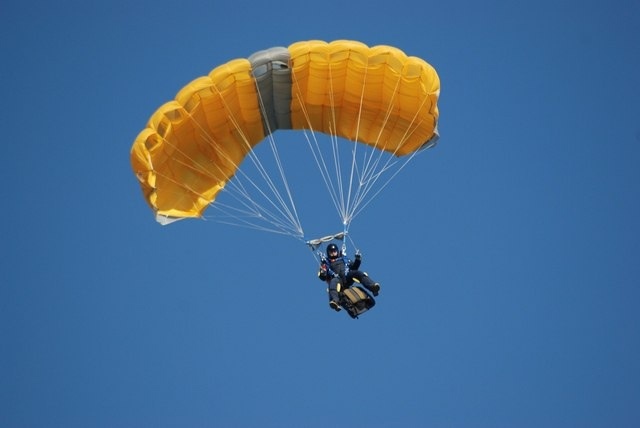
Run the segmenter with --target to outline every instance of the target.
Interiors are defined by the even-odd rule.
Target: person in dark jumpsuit
[[[337,245],[332,243],[327,246],[327,257],[322,259],[321,265],[318,275],[319,279],[328,283],[329,303],[330,307],[336,311],[340,311],[340,292],[344,289],[352,285],[356,280],[361,284],[375,296],[377,296],[380,290],[380,284],[372,280],[366,273],[359,270],[362,259],[359,253],[355,253],[355,259],[353,262],[349,259],[339,250]]]

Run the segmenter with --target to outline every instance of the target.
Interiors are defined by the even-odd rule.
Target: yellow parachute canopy
[[[147,201],[154,211],[158,220],[192,217],[200,217],[219,192],[234,175],[245,156],[252,148],[278,129],[308,129],[363,143],[399,156],[404,156],[434,143],[437,138],[438,101],[440,82],[435,69],[420,58],[408,56],[398,49],[390,46],[369,46],[356,41],[339,40],[334,42],[306,41],[258,52],[246,59],[235,59],[214,69],[206,76],[197,78],[180,90],[175,99],[161,106],[151,117],[146,128],[139,133],[131,148],[131,163]]]

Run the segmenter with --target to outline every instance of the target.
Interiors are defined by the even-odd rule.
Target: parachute
[[[380,178],[400,158],[410,159],[423,149],[434,146],[438,137],[437,123],[439,114],[437,105],[440,89],[439,77],[431,65],[392,46],[368,46],[358,41],[340,40],[329,42],[310,40],[260,51],[246,58],[232,60],[215,68],[206,76],[196,78],[181,89],[174,99],[158,108],[133,143],[130,156],[132,168],[139,181],[144,197],[160,223],[165,224],[184,218],[200,218],[209,207],[226,208],[217,202],[221,191],[233,187],[241,202],[227,212],[243,226],[255,225],[244,216],[271,222],[273,232],[287,233],[302,239],[304,234],[283,169],[279,164],[275,171],[283,180],[274,180],[266,173],[266,189],[257,193],[266,197],[267,202],[259,205],[246,189],[255,185],[255,179],[242,174],[242,166],[249,158],[259,171],[263,170],[261,160],[254,153],[255,146],[265,140],[274,145],[273,134],[278,130],[302,130],[346,229],[353,218],[383,186],[378,186]],[[327,149],[316,141],[316,133],[326,134],[340,148],[348,147],[349,169],[344,180],[333,181],[336,169],[329,166],[323,157],[328,153],[335,155],[335,149]],[[284,190],[275,189],[276,182],[284,182]],[[354,191],[337,188],[354,184]],[[386,161],[379,158],[383,153],[390,157]],[[273,154],[278,158],[276,145]]]

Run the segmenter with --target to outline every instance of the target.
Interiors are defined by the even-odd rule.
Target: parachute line
[[[240,136],[247,152],[247,157],[258,173],[265,186],[258,183],[245,172],[242,166],[233,161],[219,146],[202,126],[189,113],[189,117],[213,150],[222,158],[234,166],[236,170],[234,179],[228,181],[225,189],[232,199],[237,201],[247,210],[233,209],[230,205],[219,202],[210,205],[220,212],[220,216],[215,216],[216,220],[220,219],[222,223],[238,225],[276,233],[285,234],[300,238],[304,235],[302,228],[280,157],[271,134],[269,136],[270,146],[289,200],[290,206],[286,202],[267,169],[255,154],[247,138],[232,111],[221,96],[229,119]],[[255,222],[265,222],[271,224],[274,228],[265,227]],[[266,207],[265,203],[274,209],[275,213]],[[262,101],[260,108],[264,109]],[[204,166],[202,172],[207,172]],[[217,170],[221,169],[216,165]]]
[[[229,117],[247,147],[247,157],[259,175],[266,189],[254,180],[244,171],[244,166],[236,165],[236,177],[228,183],[233,199],[247,201],[242,205],[253,208],[248,211],[231,210],[229,206],[218,202],[212,205],[229,218],[235,218],[243,226],[248,226],[277,233],[282,233],[301,238],[304,234],[295,204],[289,183],[286,176],[280,155],[277,148],[270,127],[268,133],[269,146],[284,189],[281,193],[279,186],[271,176],[271,171],[267,169],[253,150],[232,112],[228,109]],[[248,222],[246,216],[269,223],[276,229],[267,228]],[[259,88],[257,87],[260,108],[264,115],[265,108]],[[274,208],[278,214],[273,213],[265,208],[259,200],[266,202]],[[244,179],[256,193],[251,193],[243,184]],[[288,203],[283,196],[282,192],[287,195]]]
[[[304,135],[320,175],[347,233],[350,224],[397,175],[416,155],[417,150],[405,157],[402,162],[399,161],[398,152],[416,127],[417,113],[413,118],[406,133],[393,152],[378,149],[384,131],[393,112],[394,103],[399,91],[401,76],[396,80],[394,89],[385,111],[383,121],[374,146],[351,143],[350,148],[349,163],[344,159],[345,143],[339,139],[336,127],[337,122],[332,67],[328,66],[328,96],[330,104],[331,118],[327,125],[330,147],[326,148],[321,147],[304,102],[298,95],[298,101],[307,124]],[[360,132],[366,88],[366,69],[361,86],[356,131],[357,136]],[[292,77],[293,84],[300,88],[294,73]],[[386,179],[381,186],[378,181]]]

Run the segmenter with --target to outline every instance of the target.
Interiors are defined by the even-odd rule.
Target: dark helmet
[[[331,245],[330,243],[327,247],[326,254],[327,252],[327,257],[332,258],[336,258],[340,252],[340,251],[337,245],[333,243]],[[335,252],[335,254],[331,254],[334,252]]]

